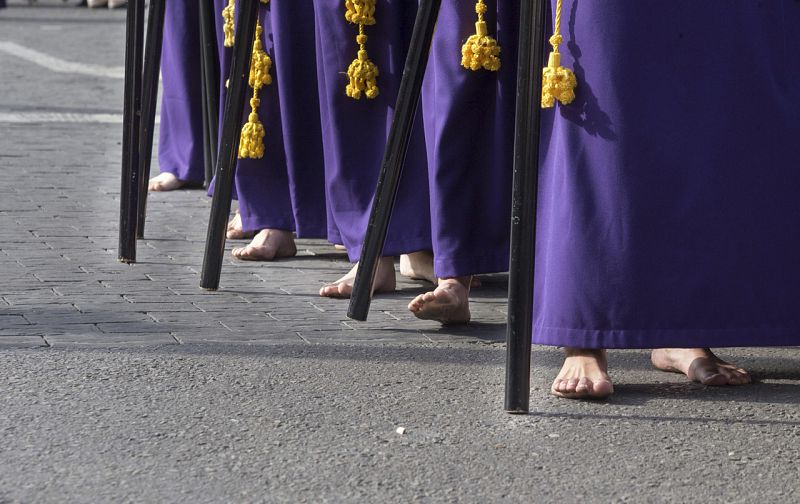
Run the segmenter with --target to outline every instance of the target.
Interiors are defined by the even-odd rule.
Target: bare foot
[[[179,179],[174,175],[167,172],[163,172],[149,180],[148,187],[148,191],[159,192],[170,191],[179,189],[187,185],[187,182]]]
[[[400,274],[409,278],[428,281],[435,284],[438,282],[433,268],[433,254],[428,251],[419,251],[408,254],[404,254],[400,256]]]
[[[226,234],[227,239],[248,239],[252,238],[257,234],[253,231],[243,231],[243,225],[240,213],[237,211],[234,217],[228,222]]]
[[[297,251],[292,233],[284,230],[268,229],[263,229],[253,239],[250,244],[244,247],[240,247],[232,249],[232,255],[238,259],[242,260],[259,261],[270,261],[277,258],[295,257]]]
[[[551,394],[561,397],[577,399],[599,399],[609,397],[614,391],[612,382],[607,372],[607,357],[605,349],[593,349],[565,348],[566,358],[561,370],[551,386]]]
[[[345,251],[347,250],[345,246],[341,244],[334,244],[334,248],[337,250]]]
[[[654,349],[651,354],[651,361],[656,368],[665,371],[685,374],[691,380],[708,386],[741,385],[751,383],[752,379],[747,371],[720,359],[707,348],[679,349]]]
[[[432,291],[419,295],[409,303],[408,308],[417,318],[429,320],[436,320],[444,324],[465,324],[470,321],[469,294],[471,276],[453,278],[439,279],[438,286]]]
[[[379,258],[378,265],[373,286],[373,293],[392,292],[396,289],[396,281],[393,257],[388,256]],[[351,296],[358,267],[357,263],[348,273],[333,283],[323,286],[320,290],[320,296],[338,298],[348,298]]]

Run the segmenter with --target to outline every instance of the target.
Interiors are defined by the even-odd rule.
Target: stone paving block
[[[73,302],[77,302],[84,298],[76,297],[67,298],[54,292],[53,288],[43,288],[38,290],[22,293],[24,294],[11,293],[4,296],[10,307],[22,309],[31,308],[42,308],[49,305],[71,306]],[[93,299],[97,297],[92,296]]]
[[[41,336],[4,336],[0,335],[0,349],[4,350],[11,348],[16,348],[39,347],[48,346],[43,337]]]
[[[156,322],[151,318],[147,316],[147,320],[126,322],[115,322],[99,323],[95,325],[102,333],[138,333],[142,334],[146,333],[153,334],[177,331],[191,326],[187,325],[169,324],[160,324]]]
[[[104,287],[100,282],[90,280],[87,282],[72,282],[60,284],[55,283],[46,285],[43,287],[50,287],[57,295],[66,297],[87,295],[88,294],[104,295],[113,293],[114,292]]]
[[[30,324],[28,325],[24,325],[9,327],[0,327],[0,337],[12,337],[35,336],[42,336],[50,332],[48,327]]]
[[[44,338],[49,346],[54,347],[135,347],[169,345],[175,345],[179,343],[168,333],[150,333],[144,334],[137,332],[135,333],[95,334],[78,334],[56,335],[48,335]]]
[[[38,271],[32,275],[40,281],[44,283],[55,283],[78,282],[85,282],[87,278],[87,273],[83,271],[72,272],[52,271]]]
[[[256,334],[250,335],[226,332],[215,333],[183,332],[177,332],[172,334],[181,344],[204,343],[224,343],[233,344],[266,345],[295,344],[306,343],[300,336],[295,333],[289,332],[267,335]]]
[[[444,342],[479,341],[497,343],[501,343],[505,341],[506,333],[506,328],[505,323],[495,323],[473,322],[465,326],[457,327],[437,328],[423,331],[425,335],[435,342]]]
[[[39,224],[34,228],[29,231],[37,238],[56,238],[79,237],[86,238],[85,233],[78,228],[70,225],[64,226],[43,226]]]
[[[4,294],[12,294],[23,293],[28,294],[44,290],[48,290],[52,287],[45,285],[32,275],[31,275],[13,280],[9,280],[7,285],[4,289]]]
[[[279,334],[286,331],[294,331],[294,326],[270,320],[265,317],[263,319],[257,320],[242,320],[234,318],[221,319],[217,319],[220,324],[232,332],[241,333],[264,334]]]
[[[66,302],[61,304],[55,305],[24,307],[14,307],[8,310],[7,313],[20,314],[33,317],[63,315],[68,316],[74,314],[79,314],[79,311],[70,303]]]
[[[328,343],[332,342],[343,343],[371,343],[378,344],[395,342],[398,343],[431,343],[423,334],[414,331],[410,331],[402,334],[386,332],[328,331],[304,331],[299,333],[303,339],[310,343]]]
[[[147,316],[157,323],[162,324],[193,326],[199,326],[203,324],[214,324],[219,322],[219,318],[199,311],[191,312],[182,311],[174,312],[157,312],[147,312]]]
[[[120,298],[118,302],[100,304],[88,302],[75,302],[74,305],[82,314],[91,314],[117,312],[127,312],[146,313],[163,312],[167,313],[184,312],[191,314],[203,313],[201,310],[191,304],[183,303],[132,303]],[[192,315],[186,315],[189,320]]]
[[[150,303],[167,304],[191,304],[201,309],[206,306],[219,305],[227,306],[246,305],[250,303],[238,295],[234,294],[219,292],[209,292],[198,289],[191,294],[178,294],[164,285],[160,288],[154,287],[151,292],[143,293],[123,294],[124,299],[134,304]]]
[[[20,314],[6,314],[0,313],[0,330],[13,330],[20,327],[24,327],[33,325]]]
[[[84,324],[125,323],[152,321],[145,313],[128,312],[120,311],[99,311],[88,313],[81,313],[76,310],[74,313],[49,313],[25,314],[25,318],[29,320],[32,324],[48,325],[53,326],[57,325]]]

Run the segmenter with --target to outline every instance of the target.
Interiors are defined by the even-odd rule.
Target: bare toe
[[[606,379],[601,379],[591,383],[591,390],[590,394],[595,397],[601,398],[610,396],[614,392],[613,384],[610,380]]]
[[[469,322],[471,316],[469,308],[469,277],[462,277],[458,278],[441,279],[434,290],[423,294],[415,298],[413,307],[410,307],[415,316],[422,319],[439,321],[443,324],[463,324]]]
[[[163,172],[148,181],[148,190],[154,192],[169,191],[179,189],[184,186],[186,182],[178,179],[173,173]]]
[[[320,290],[320,296],[325,297],[330,297],[335,298],[339,297],[339,292],[338,285],[334,283],[335,284],[330,284],[323,286]]]
[[[607,373],[607,365],[606,354],[604,350],[581,349],[567,348],[565,362],[559,374],[554,381],[551,390],[552,394],[560,397],[580,399],[600,399],[605,398],[613,394],[613,385]]]
[[[746,371],[722,360],[706,348],[676,349],[655,349],[651,354],[651,359],[655,367],[661,370],[685,374],[690,380],[709,386],[742,385],[752,382],[752,378]]]
[[[589,393],[592,389],[592,382],[586,377],[581,377],[578,381],[575,387],[575,392],[581,394]]]
[[[233,249],[233,255],[240,260],[261,261],[270,261],[277,258],[293,257],[296,253],[296,248],[293,236],[291,232],[283,230],[271,229],[265,229],[258,232],[248,246],[241,248]]]
[[[380,258],[374,279],[373,286],[373,293],[386,292],[391,292],[395,290],[396,286],[396,282],[394,264],[394,258],[390,256]],[[348,273],[335,282],[324,286],[320,291],[320,295],[325,297],[342,298],[347,298],[351,297],[354,284],[358,269],[358,265],[356,263]]]

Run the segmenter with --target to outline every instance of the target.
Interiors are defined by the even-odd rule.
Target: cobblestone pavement
[[[207,293],[198,288],[210,201],[200,190],[153,195],[149,198],[146,240],[138,243],[138,264],[128,266],[116,262],[121,124],[43,123],[0,123],[3,141],[2,202],[0,206],[2,265],[4,272],[2,345],[147,345],[213,341],[266,343],[350,341],[435,342],[458,340],[495,342],[502,339],[505,311],[504,278],[488,278],[484,287],[476,291],[475,318],[483,322],[461,331],[442,331],[437,323],[416,320],[406,309],[407,301],[428,287],[422,282],[401,282],[397,295],[377,297],[369,323],[354,323],[345,316],[346,302],[318,297],[318,288],[342,275],[348,268],[345,254],[320,241],[300,240],[298,258],[266,264],[226,260],[219,293]],[[0,99],[3,112],[120,113],[122,80],[52,72],[0,51],[4,72],[13,88]],[[87,16],[83,11],[58,9],[71,24],[43,23],[35,9],[8,9],[11,19],[22,18],[16,27],[3,20],[3,39],[74,61],[73,51],[96,63],[114,67],[123,52],[124,13],[116,12]],[[95,54],[79,46],[90,40],[73,40],[62,54],[42,37],[55,38],[69,30],[71,40],[76,25],[99,33]],[[36,77],[38,82],[32,96],[27,80]],[[109,48],[112,37],[120,39]],[[237,243],[228,241],[228,250]]]
[[[120,156],[124,11],[74,9],[74,5],[40,1],[34,8],[13,0],[0,16],[0,502],[193,501],[341,502],[410,501],[662,502],[700,498],[713,502],[796,502],[800,493],[796,464],[800,450],[800,356],[796,349],[737,349],[725,353],[755,372],[761,383],[738,389],[709,389],[649,369],[646,352],[613,352],[610,358],[618,394],[608,402],[571,402],[548,397],[548,384],[560,361],[556,349],[535,348],[531,415],[515,418],[501,413],[502,399],[506,276],[487,276],[473,295],[474,324],[458,329],[415,319],[404,308],[410,298],[428,287],[422,282],[401,281],[397,294],[376,297],[368,323],[347,320],[344,301],[319,298],[318,287],[339,277],[349,266],[344,255],[321,241],[300,240],[298,257],[269,264],[225,261],[220,292],[203,292],[198,285],[210,201],[200,190],[151,195],[145,241],[139,241],[137,265],[116,262]]]

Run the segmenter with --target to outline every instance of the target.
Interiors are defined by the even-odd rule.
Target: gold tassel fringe
[[[479,19],[476,23],[476,34],[470,36],[462,47],[462,66],[467,69],[474,71],[482,69],[493,71],[498,71],[501,66],[501,62],[500,58],[501,48],[493,37],[489,36],[487,25],[484,19],[484,15],[487,11],[487,7],[484,0],[478,0],[475,9]]]
[[[234,43],[234,29],[235,7],[235,0],[229,0],[228,5],[223,9],[222,14],[224,25],[223,23],[224,41],[224,47],[233,47]]]
[[[263,50],[261,39],[263,29],[259,19],[257,23],[249,76],[249,84],[253,89],[253,96],[250,101],[251,110],[247,123],[242,127],[238,157],[242,158],[261,159],[265,153],[264,141],[265,131],[258,115],[258,109],[260,102],[258,94],[261,88],[272,83],[270,72],[272,65],[272,61],[268,54]]]
[[[561,66],[561,56],[559,52],[559,46],[564,41],[560,33],[561,24],[562,0],[557,0],[554,33],[549,41],[553,48],[549,56],[548,66],[543,69],[543,81],[541,107],[546,108],[553,108],[557,100],[563,105],[567,105],[573,102],[575,98],[575,90],[577,86],[577,80],[573,71]]]
[[[232,48],[234,46],[235,38],[235,29],[234,25],[235,15],[235,0],[229,0],[227,6],[222,10],[224,41],[224,47]],[[270,0],[260,0],[260,2],[264,4],[269,3]]]
[[[364,26],[371,26],[376,24],[375,16],[376,0],[345,0],[346,11],[345,15],[346,21],[359,25],[359,33],[356,40],[359,46],[358,56],[350,65],[347,71],[349,82],[346,88],[346,96],[358,100],[364,93],[368,99],[375,99],[379,94],[379,89],[377,83],[379,72],[378,68],[369,58],[366,48],[367,37],[365,33]]]

